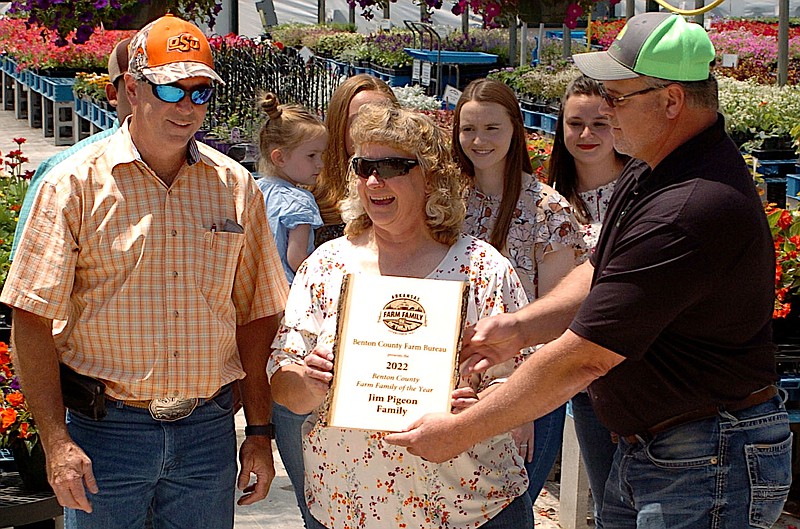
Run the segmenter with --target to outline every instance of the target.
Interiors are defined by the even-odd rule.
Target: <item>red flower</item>
[[[6,400],[11,406],[18,407],[24,404],[25,400],[22,393],[18,391],[14,391],[6,395]]]
[[[10,427],[16,422],[17,418],[17,412],[13,409],[9,408],[5,408],[0,411],[0,428],[6,430]]]
[[[783,210],[778,220],[777,224],[780,229],[787,229],[792,223],[793,219],[791,214],[788,210]]]
[[[27,423],[22,423],[20,427],[19,435],[18,436],[23,439],[29,439],[33,435],[29,430],[29,424]]]
[[[19,137],[21,138],[14,138],[13,141],[19,145],[21,146],[22,144],[26,142],[26,138]]]

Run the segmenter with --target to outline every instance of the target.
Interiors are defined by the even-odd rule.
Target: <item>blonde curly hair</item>
[[[465,206],[461,197],[460,172],[453,161],[447,136],[429,117],[418,112],[387,104],[365,104],[352,124],[351,133],[355,146],[367,143],[379,144],[407,152],[415,156],[426,179],[426,225],[434,240],[449,246],[455,243],[460,233],[465,214]],[[357,192],[358,177],[348,165],[348,195],[340,204],[341,217],[346,223],[345,234],[351,238],[359,235],[371,227],[373,223],[366,213]]]

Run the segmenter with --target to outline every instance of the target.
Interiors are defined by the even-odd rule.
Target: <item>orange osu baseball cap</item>
[[[146,79],[155,84],[169,84],[192,77],[206,77],[223,84],[225,83],[214,70],[213,56],[207,39],[196,25],[168,14],[144,26],[133,38],[129,47],[129,72],[138,80]]]

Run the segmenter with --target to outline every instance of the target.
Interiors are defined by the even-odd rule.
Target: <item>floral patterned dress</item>
[[[538,270],[541,262],[547,253],[570,247],[574,250],[577,264],[585,256],[586,250],[580,226],[572,214],[569,202],[552,188],[540,182],[529,175],[523,175],[522,190],[508,233],[506,247],[503,252],[509,259],[519,275],[529,300],[533,301],[539,297],[538,288]],[[483,240],[488,240],[498,217],[502,197],[486,195],[473,187],[466,191],[466,215],[463,232]]]
[[[406,449],[382,442],[385,433],[320,426],[327,410],[324,404],[309,416],[303,427],[306,497],[312,514],[324,525],[333,529],[375,528],[463,529],[480,527],[527,490],[527,479],[522,461],[509,433],[503,434],[480,443],[448,462],[435,464],[409,454]],[[348,273],[361,273],[353,244],[344,237],[329,242],[316,250],[298,269],[288,300],[283,321],[274,342],[268,369],[270,377],[283,365],[297,363],[319,343],[332,345],[336,328],[337,307],[342,279]],[[470,325],[487,316],[519,309],[527,302],[519,279],[507,260],[488,244],[463,234],[428,278],[433,279],[470,281],[470,293],[466,324]],[[477,392],[505,379],[524,359],[522,354],[483,373],[460,379],[459,387],[470,386]]]
[[[579,193],[579,195],[586,205],[587,212],[591,217],[591,222],[584,225],[584,240],[588,248],[594,248],[598,241],[600,231],[616,184],[616,179],[606,184],[595,189]]]

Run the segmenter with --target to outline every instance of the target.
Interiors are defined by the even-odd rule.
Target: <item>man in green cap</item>
[[[462,359],[469,357],[463,369],[477,371],[512,356],[524,346],[551,341],[528,359],[502,387],[459,415],[427,415],[402,432],[384,439],[432,461],[445,461],[482,440],[544,415],[587,386],[598,418],[619,438],[614,464],[606,486],[602,516],[604,528],[722,528],[769,527],[778,519],[791,482],[791,438],[786,410],[775,386],[774,347],[771,342],[774,260],[772,241],[760,201],[746,164],[725,131],[723,117],[718,113],[717,84],[709,69],[716,52],[703,28],[669,13],[646,13],[630,19],[608,51],[575,55],[575,62],[585,75],[603,81],[604,91],[600,112],[609,116],[617,150],[634,157],[620,176],[596,250],[588,262],[574,270],[551,294],[515,313],[484,319],[466,333]]]

